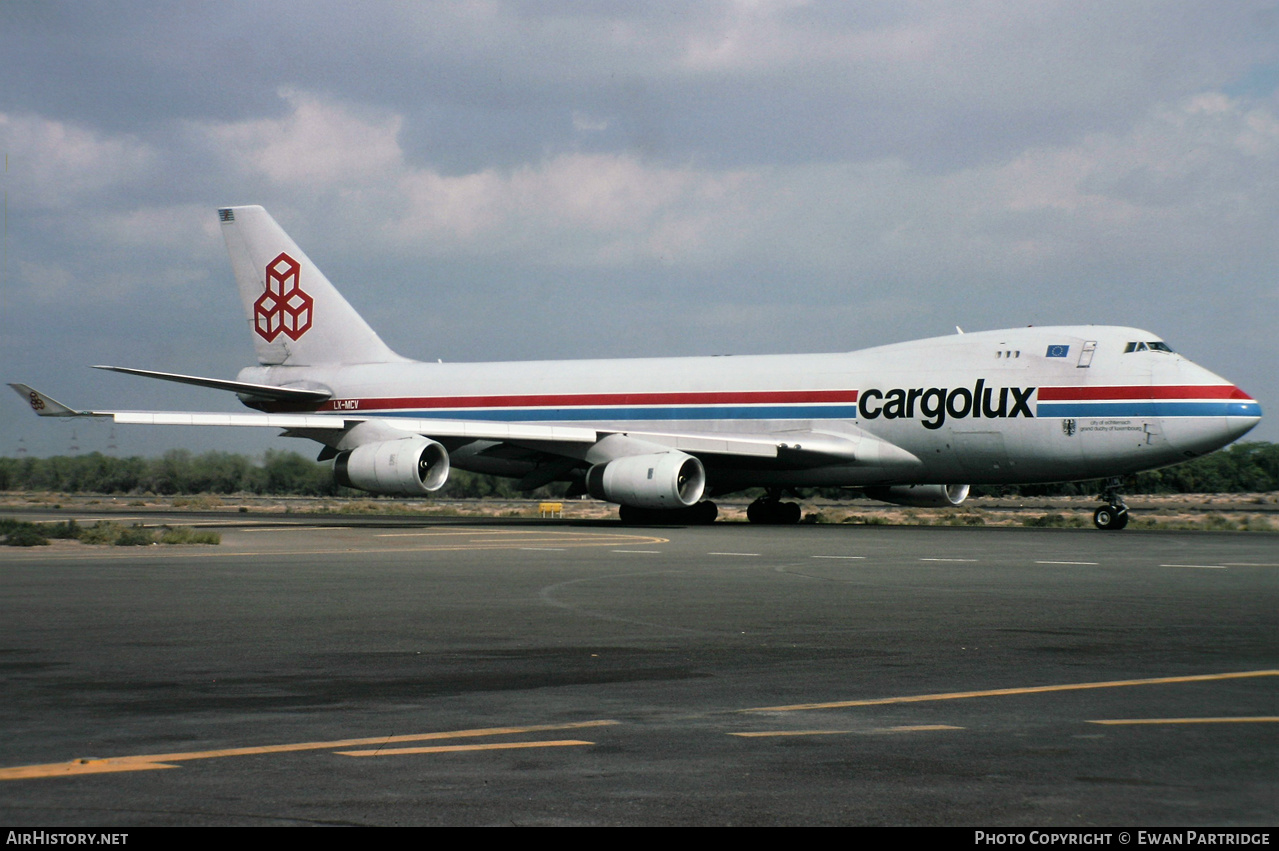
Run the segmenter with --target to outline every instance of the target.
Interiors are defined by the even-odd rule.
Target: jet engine
[[[969,493],[970,485],[909,485],[905,486],[873,487],[864,488],[863,492],[868,498],[900,505],[916,507],[946,507],[957,506],[964,502]]]
[[[701,499],[706,483],[705,469],[697,458],[681,452],[668,452],[646,455],[628,456],[592,466],[586,474],[587,491],[595,498],[636,508],[674,509],[695,505]]]
[[[450,467],[447,450],[438,442],[417,436],[400,439],[363,444],[352,450],[339,453],[335,460],[334,475],[338,484],[380,494],[414,495],[432,492],[443,486],[447,480]]]

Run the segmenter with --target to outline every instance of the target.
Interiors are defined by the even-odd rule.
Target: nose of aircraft
[[[1237,440],[1257,425],[1262,415],[1260,404],[1231,382],[1187,360],[1178,359],[1175,374],[1175,387],[1160,391],[1168,394],[1170,403],[1163,406],[1162,427],[1171,444],[1188,457],[1206,454]],[[1156,376],[1156,384],[1163,384]]]

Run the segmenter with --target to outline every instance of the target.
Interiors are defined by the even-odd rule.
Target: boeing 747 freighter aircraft
[[[42,417],[111,417],[118,423],[279,427],[284,435],[317,440],[339,483],[375,493],[413,495],[435,491],[445,483],[451,467],[512,477],[526,490],[556,481],[571,482],[570,491],[617,503],[625,522],[711,522],[718,512],[708,497],[760,486],[767,492],[747,512],[752,523],[798,522],[799,505],[780,501],[788,490],[834,486],[860,488],[872,498],[909,505],[959,505],[972,484],[1005,485],[1105,478],[1111,482],[1093,521],[1101,529],[1122,529],[1129,515],[1119,493],[1119,477],[1196,457],[1226,445],[1252,429],[1261,417],[1260,405],[1235,385],[1177,354],[1155,335],[1135,328],[1096,326],[1033,327],[941,337],[848,353],[460,364],[416,362],[392,352],[262,207],[245,205],[218,211],[258,360],[233,381],[111,366],[100,368],[234,392],[255,414],[75,410],[24,384],[11,384]]]

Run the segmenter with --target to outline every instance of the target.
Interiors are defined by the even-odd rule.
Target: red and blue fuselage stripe
[[[376,412],[380,416],[437,417],[494,421],[578,421],[623,420],[628,421],[726,419],[853,419],[857,417],[858,390],[818,390],[814,391],[725,391],[494,395],[349,399],[331,400],[319,409],[323,412]]]
[[[857,419],[857,406],[807,406],[803,405],[773,406],[743,406],[710,407],[692,406],[646,407],[570,408],[476,408],[454,409],[392,410],[378,412],[377,416],[464,419],[521,422],[601,422],[691,420],[738,420]]]
[[[822,391],[745,391],[643,392],[627,393],[491,395],[375,398],[358,400],[358,410],[420,410],[436,408],[530,408],[677,405],[725,405],[845,403],[856,404],[858,397],[858,390],[826,390]],[[320,410],[349,410],[345,402],[353,400],[332,400]]]
[[[1040,387],[1038,393],[1039,401],[1099,401],[1168,399],[1181,400],[1194,399],[1198,400],[1223,399],[1252,401],[1251,397],[1234,385],[1147,385]]]
[[[1042,387],[1038,389],[1037,415],[1041,417],[1143,417],[1147,418],[1224,416],[1261,417],[1260,405],[1240,389],[1232,385],[1134,385],[1118,386]]]
[[[379,416],[544,422],[599,421],[859,419],[859,390],[813,390],[809,391],[708,391],[566,394],[533,394],[335,399],[322,405],[319,412],[375,413]],[[1035,406],[1037,417],[1194,417],[1217,416],[1261,417],[1260,404],[1234,385],[1144,385],[1038,387]]]

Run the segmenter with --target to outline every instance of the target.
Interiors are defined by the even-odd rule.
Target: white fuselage
[[[1149,332],[1123,327],[1069,326],[979,332],[885,346],[850,353],[457,364],[406,362],[361,365],[252,367],[241,372],[240,381],[330,390],[334,397],[315,410],[327,414],[573,425],[617,431],[766,436],[783,442],[787,433],[879,438],[913,455],[919,463],[874,464],[832,457],[829,463],[788,464],[780,459],[708,461],[708,471],[720,491],[749,486],[818,486],[931,483],[1007,484],[1116,476],[1175,463],[1222,447],[1248,431],[1261,418],[1260,406],[1231,383],[1168,350]],[[529,465],[517,459],[484,456],[483,442],[450,450],[456,467],[519,476]]]

